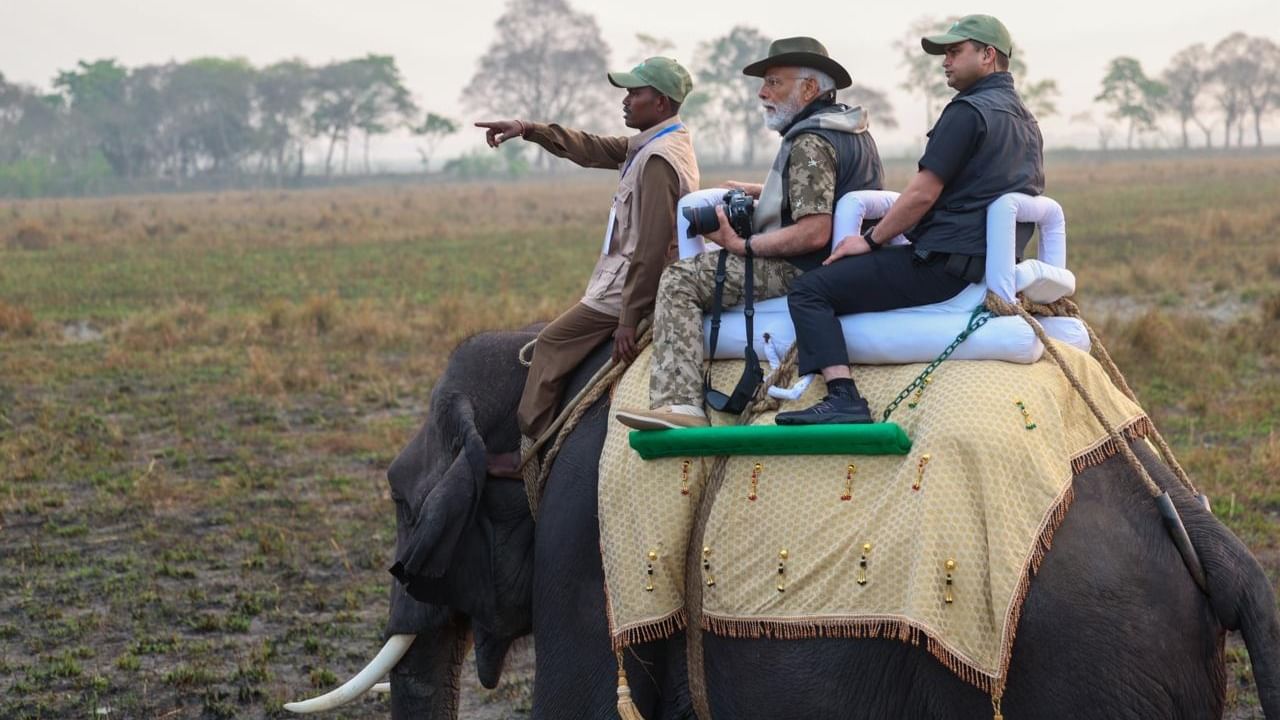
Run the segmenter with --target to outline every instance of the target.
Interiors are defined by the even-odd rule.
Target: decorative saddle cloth
[[[703,630],[738,637],[886,637],[921,644],[960,677],[989,693],[1002,693],[1018,616],[1031,578],[1070,504],[1072,475],[1118,451],[1054,363],[1044,360],[1030,364],[989,361],[944,362],[922,392],[902,403],[891,417],[912,437],[908,455],[737,456],[726,459],[673,457],[644,461],[628,446],[628,430],[612,417],[600,462],[599,513],[609,626],[615,648],[666,637],[685,625],[685,565],[693,520],[710,469],[725,462],[723,483],[713,503],[699,553]],[[1144,437],[1150,425],[1142,409],[1120,394],[1090,355],[1058,342],[1058,346],[1109,419],[1129,438]],[[875,411],[882,409],[924,368],[918,365],[856,366],[854,376]],[[645,350],[616,387],[613,408],[647,406],[650,351]],[[712,370],[716,385],[730,384],[741,374],[741,361],[717,361]],[[818,400],[824,389],[811,386],[800,399],[784,403],[781,409],[804,407]],[[732,423],[734,418],[715,416],[713,424]],[[755,421],[773,424],[772,411]]]

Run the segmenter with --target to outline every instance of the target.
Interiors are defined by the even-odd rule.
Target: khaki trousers
[[[718,252],[710,252],[679,260],[667,267],[660,281],[654,316],[653,354],[650,381],[651,409],[676,404],[701,406],[703,393],[704,313],[712,310]],[[802,271],[786,259],[756,256],[753,271],[755,302],[787,294]],[[745,258],[731,254],[727,260],[722,306],[731,307],[743,301],[745,289]]]
[[[555,319],[540,332],[534,346],[532,361],[517,413],[517,420],[521,433],[526,437],[535,439],[545,432],[554,420],[566,382],[578,365],[601,343],[611,337],[618,324],[618,318],[578,303]]]

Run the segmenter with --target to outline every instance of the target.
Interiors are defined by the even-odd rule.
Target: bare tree
[[[1010,57],[1009,71],[1017,80],[1018,92],[1027,108],[1037,117],[1047,117],[1058,113],[1057,101],[1060,96],[1060,90],[1055,80],[1051,79],[1044,79],[1033,83],[1027,79],[1028,71],[1024,52],[1020,50],[1015,56]]]
[[[1242,82],[1246,104],[1253,116],[1257,147],[1263,147],[1262,124],[1263,116],[1280,102],[1280,46],[1268,38],[1262,37],[1248,38],[1245,51],[1251,62],[1245,66],[1248,71]]]
[[[638,64],[651,57],[660,56],[670,57],[676,48],[675,43],[666,38],[662,38],[641,32],[636,34],[637,48],[629,60],[633,65]]]
[[[758,80],[742,75],[742,68],[767,54],[771,40],[752,27],[740,25],[733,28],[728,34],[699,44],[695,56],[695,65],[698,69],[697,82],[708,96],[710,105],[706,110],[721,113],[728,129],[735,126],[740,130],[742,142],[742,164],[748,166],[754,164],[755,148],[758,141],[764,137],[765,127],[756,90]]]
[[[565,0],[510,0],[505,11],[495,24],[497,35],[487,51],[479,60],[476,72],[463,92],[463,103],[473,109],[507,116],[514,112],[539,120],[551,120],[567,124],[580,124],[596,119],[608,101],[606,76],[609,48],[603,40],[594,16],[573,10]],[[538,153],[538,164],[546,164],[546,153]]]
[[[898,129],[899,124],[895,116],[892,104],[889,100],[887,94],[880,90],[856,83],[836,94],[838,100],[852,106],[860,106],[867,112],[873,127],[879,126],[888,129]]]
[[[1237,146],[1239,146],[1243,131],[1243,118],[1247,105],[1245,84],[1252,73],[1251,67],[1253,63],[1247,54],[1248,36],[1238,31],[1217,42],[1212,51],[1214,63],[1210,75],[1213,85],[1214,97],[1224,117],[1224,147],[1230,147],[1232,127],[1237,129]]]
[[[694,91],[689,94],[682,105],[680,114],[684,122],[697,136],[700,156],[715,155],[721,164],[729,164],[732,160],[733,139],[734,129],[732,119],[726,115],[714,100],[712,93],[696,85]]]
[[[940,58],[925,53],[921,46],[920,37],[936,34],[960,18],[952,16],[940,20],[926,15],[913,22],[906,33],[895,42],[894,47],[902,54],[900,65],[907,69],[907,79],[899,85],[903,90],[920,95],[925,100],[925,127],[931,127],[937,118],[937,107],[953,96],[954,92],[946,83],[945,75],[942,70]]]
[[[1206,147],[1212,147],[1211,127],[1204,122],[1203,97],[1209,85],[1212,69],[1207,49],[1200,42],[1185,48],[1175,54],[1162,74],[1162,80],[1169,90],[1165,108],[1178,116],[1181,132],[1181,144],[1184,149],[1189,148],[1188,122],[1194,122],[1204,134]]]

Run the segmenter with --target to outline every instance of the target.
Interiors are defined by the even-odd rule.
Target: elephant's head
[[[396,512],[397,537],[386,645],[371,664],[348,684],[317,700],[286,708],[302,712],[332,707],[360,696],[391,671],[393,716],[456,717],[457,677],[470,633],[475,645],[477,674],[484,687],[496,688],[510,643],[531,630],[533,555],[533,522],[522,482],[489,477],[486,472],[487,449],[506,450],[516,446],[518,435],[514,418],[526,371],[515,360],[519,348],[534,337],[529,332],[480,334],[457,347],[433,392],[427,421],[394,461],[387,473]]]
[[[433,397],[431,417],[427,425],[393,463],[388,474],[397,511],[397,560],[391,569],[404,591],[394,590],[388,632],[396,632],[405,626],[402,617],[415,617],[424,604],[446,606],[469,618],[475,641],[478,676],[484,687],[496,687],[503,660],[512,641],[531,630],[533,551],[533,522],[523,485],[517,481],[487,477],[485,469],[486,446],[477,423],[477,413],[471,398],[464,394],[438,391]]]

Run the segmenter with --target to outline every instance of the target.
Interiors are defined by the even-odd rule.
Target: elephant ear
[[[389,571],[416,597],[415,586],[422,581],[440,579],[451,565],[458,542],[464,531],[474,520],[479,508],[486,475],[486,448],[476,427],[473,408],[469,399],[461,394],[447,397],[447,411],[440,416],[444,421],[434,429],[453,438],[457,449],[452,462],[438,482],[433,484],[419,504],[404,550]]]

